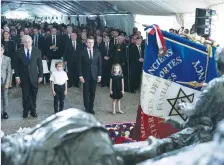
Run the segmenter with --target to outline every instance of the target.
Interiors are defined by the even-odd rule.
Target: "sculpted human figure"
[[[218,70],[220,74],[220,78],[216,78],[209,82],[207,86],[204,88],[195,104],[188,104],[184,103],[180,104],[181,111],[189,118],[186,122],[182,124],[172,120],[167,120],[167,122],[171,123],[174,127],[179,129],[180,131],[174,134],[167,138],[161,139],[157,139],[153,137],[149,137],[149,142],[148,146],[140,146],[144,143],[138,143],[135,145],[116,145],[115,147],[117,155],[121,155],[127,165],[135,164],[144,160],[149,159],[167,152],[182,148],[183,147],[195,144],[211,141],[218,123],[224,118],[224,51],[222,51],[217,61]]]
[[[106,129],[100,122],[96,120],[94,116],[79,110],[75,109],[68,109],[70,110],[63,111],[51,116],[35,127],[31,131],[31,132],[24,136],[10,137],[1,137],[1,154],[2,152],[1,160],[2,160],[1,164],[4,165],[117,165],[116,156]]]

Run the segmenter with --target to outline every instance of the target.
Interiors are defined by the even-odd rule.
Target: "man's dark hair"
[[[109,37],[109,35],[107,34],[103,37]]]
[[[58,30],[59,29],[55,26],[53,26],[52,29],[54,29]]]
[[[92,36],[90,36],[86,39],[88,40],[89,39],[94,40],[94,37]]]
[[[219,71],[223,74],[224,74],[224,49],[221,50],[223,51],[221,51],[217,60],[217,66]]]
[[[36,26],[35,27],[34,25],[33,30],[35,29],[39,30],[40,28]]]

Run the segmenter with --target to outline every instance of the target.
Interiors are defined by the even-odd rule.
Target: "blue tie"
[[[35,47],[39,48],[38,47],[38,37],[39,36],[35,35]]]
[[[29,49],[27,49],[27,52],[26,59],[29,64],[30,57],[30,54]]]

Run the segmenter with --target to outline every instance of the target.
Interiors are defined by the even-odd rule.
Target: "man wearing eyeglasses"
[[[42,82],[43,72],[43,67],[41,57],[41,53],[40,49],[36,48],[37,47],[32,46],[32,39],[29,35],[25,35],[23,38],[24,47],[21,48],[17,50],[16,58],[15,63],[15,69],[16,81],[17,85],[21,85],[22,90],[23,110],[23,118],[27,118],[29,112],[32,117],[37,117],[36,108],[36,101],[38,89],[38,83]]]
[[[102,65],[101,54],[98,50],[93,48],[94,46],[94,39],[91,35],[91,37],[88,37],[86,45],[87,45],[87,48],[83,50],[80,54],[78,66],[79,79],[80,81],[83,85],[83,98],[85,109],[86,112],[90,113],[95,114],[95,112],[93,108],[94,106],[95,93],[97,84],[97,82],[100,82],[101,80]]]

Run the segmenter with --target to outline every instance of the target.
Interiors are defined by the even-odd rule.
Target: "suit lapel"
[[[21,52],[21,59],[22,59],[24,63],[28,65],[26,59],[26,55],[24,49],[24,47]]]
[[[29,62],[30,65],[31,61],[34,57],[33,57],[35,49],[32,47],[31,56]]]
[[[91,61],[89,55],[88,49],[85,49],[87,58],[89,61],[90,62]]]

